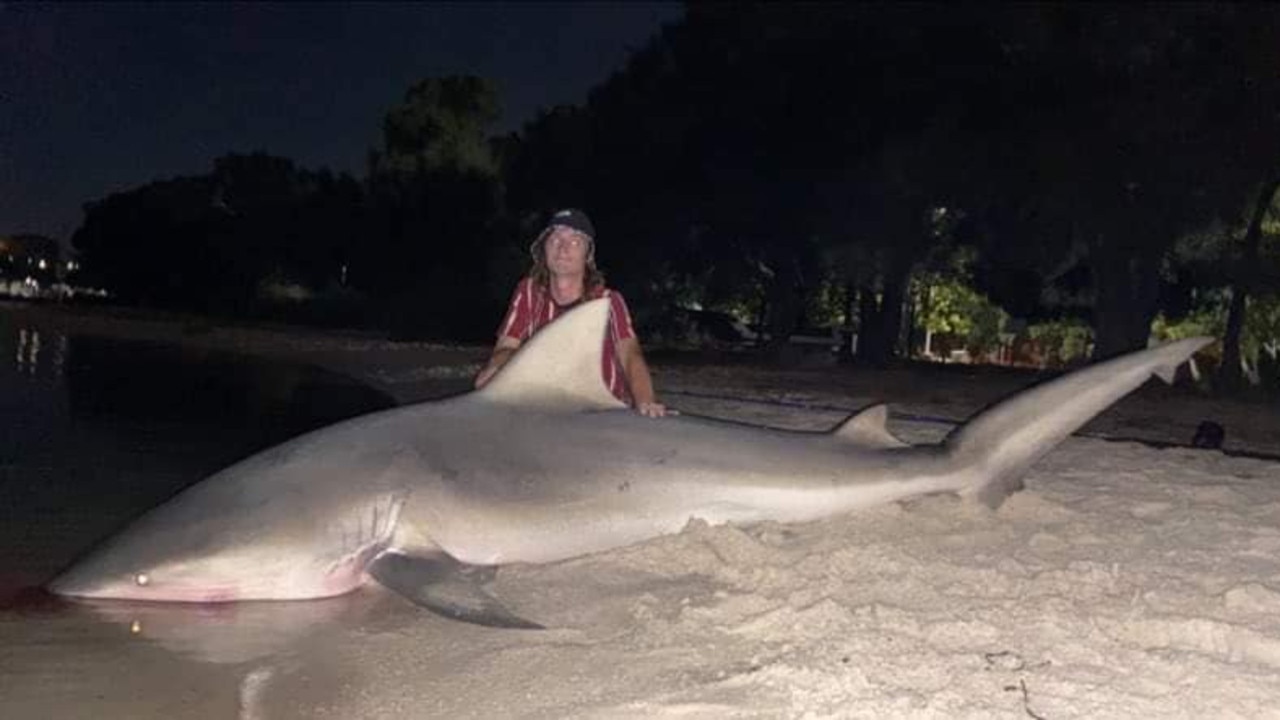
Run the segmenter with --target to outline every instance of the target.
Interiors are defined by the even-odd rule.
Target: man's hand
[[[476,377],[474,383],[476,390],[485,386],[492,378],[510,359],[521,344],[521,340],[504,336],[499,339],[489,360]]]
[[[484,387],[498,370],[499,368],[491,364],[486,364],[486,366],[479,372],[474,381],[474,386],[477,390]]]
[[[669,414],[674,415],[678,414],[676,411],[667,409],[662,403],[654,402],[645,402],[636,404],[636,411],[642,415],[655,418],[665,416]]]

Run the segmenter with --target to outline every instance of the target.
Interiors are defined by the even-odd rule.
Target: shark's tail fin
[[[947,449],[960,467],[973,470],[972,477],[982,479],[961,492],[994,508],[999,506],[1007,496],[1021,489],[1023,473],[1037,460],[1099,413],[1155,375],[1171,383],[1177,368],[1197,350],[1211,342],[1213,338],[1195,337],[1120,356],[1059,377],[993,405],[953,432],[946,440]]]

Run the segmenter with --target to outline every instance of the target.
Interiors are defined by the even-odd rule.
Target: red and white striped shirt
[[[534,284],[530,278],[524,277],[518,284],[498,334],[499,338],[506,337],[525,342],[540,329],[553,321],[573,306],[559,306],[552,297],[549,289]],[[616,291],[601,287],[586,291],[583,300],[607,297],[610,301],[610,313],[609,332],[605,340],[602,364],[602,377],[610,391],[618,398],[629,405],[633,404],[618,350],[618,342],[635,337],[635,333],[628,307],[622,295]]]

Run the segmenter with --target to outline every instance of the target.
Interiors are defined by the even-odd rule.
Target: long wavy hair
[[[530,246],[530,253],[533,261],[528,275],[534,283],[543,288],[549,288],[550,282],[550,272],[545,259],[545,241],[554,229],[553,225],[543,230]],[[605,285],[605,277],[603,272],[598,269],[595,260],[595,239],[590,237],[584,276],[584,291],[588,293]]]

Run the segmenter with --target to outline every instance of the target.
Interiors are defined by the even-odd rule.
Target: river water
[[[387,397],[339,376],[312,367],[206,351],[68,335],[0,315],[0,718],[200,718],[292,716],[291,710],[266,711],[266,688],[283,672],[323,677],[323,669],[295,658],[325,656],[298,650],[306,645],[325,642],[326,632],[359,627],[369,608],[389,600],[386,594],[363,592],[334,600],[297,603],[243,603],[222,607],[114,602],[74,603],[55,600],[34,589],[95,543],[175,492],[237,459],[301,433],[353,415],[393,405]],[[306,702],[322,703],[324,682],[318,682]],[[395,607],[378,612],[379,622],[395,621]]]

